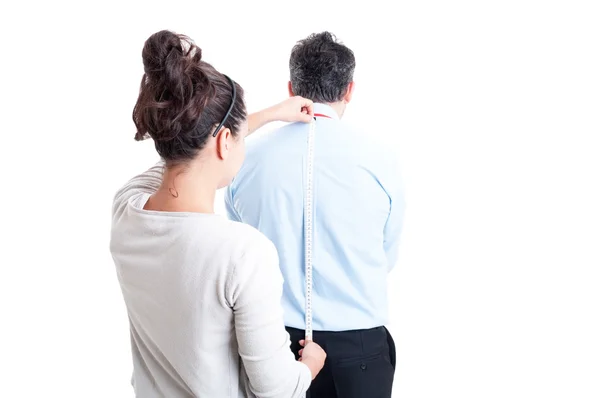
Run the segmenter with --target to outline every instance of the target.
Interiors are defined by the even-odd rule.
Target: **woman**
[[[250,227],[215,215],[213,206],[217,189],[228,185],[241,166],[244,155],[244,137],[269,121],[310,121],[312,109],[311,101],[296,97],[247,118],[242,88],[201,59],[201,50],[188,38],[165,30],[151,36],[146,42],[142,53],[145,73],[133,115],[137,129],[136,140],[152,137],[162,162],[145,173],[133,179],[118,192],[114,200],[111,248],[129,316],[134,367],[133,383],[137,397],[200,397],[204,398],[247,397],[301,397],[324,364],[325,354],[317,344],[309,343],[302,349],[300,362],[295,361],[284,327],[280,302],[282,283],[276,250],[269,240]]]

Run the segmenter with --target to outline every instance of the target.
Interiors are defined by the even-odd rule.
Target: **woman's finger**
[[[305,98],[305,102],[303,106],[303,109],[306,108],[308,112],[308,113],[311,117],[314,116],[314,110],[313,101],[306,99]]]

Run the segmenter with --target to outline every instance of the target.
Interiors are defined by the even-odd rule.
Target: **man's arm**
[[[387,191],[390,201],[390,210],[384,230],[384,240],[383,245],[388,261],[388,270],[391,271],[395,266],[397,262],[401,235],[404,221],[405,205],[405,199],[404,190],[399,167],[395,164],[391,169],[393,174],[389,178]]]
[[[235,208],[234,204],[232,183],[226,189],[224,197],[226,212],[229,219],[233,221],[242,222],[242,220],[240,216]]]

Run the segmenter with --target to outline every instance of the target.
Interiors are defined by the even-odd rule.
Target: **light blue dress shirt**
[[[313,329],[319,331],[334,331],[366,329],[385,325],[388,320],[387,275],[396,263],[405,205],[402,185],[396,159],[386,148],[371,137],[343,123],[331,107],[315,103],[315,114],[325,115],[316,117],[314,175],[314,208],[315,212],[313,262]],[[225,194],[226,209],[230,218],[253,226],[266,235],[276,246],[284,279],[283,303],[286,326],[305,329],[304,206],[306,175],[308,124],[293,123],[257,138],[248,140],[246,159],[240,171]]]

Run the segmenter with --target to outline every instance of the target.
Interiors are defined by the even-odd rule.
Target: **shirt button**
[[[367,365],[364,363],[363,362],[360,366],[361,370],[365,371],[367,369]]]

